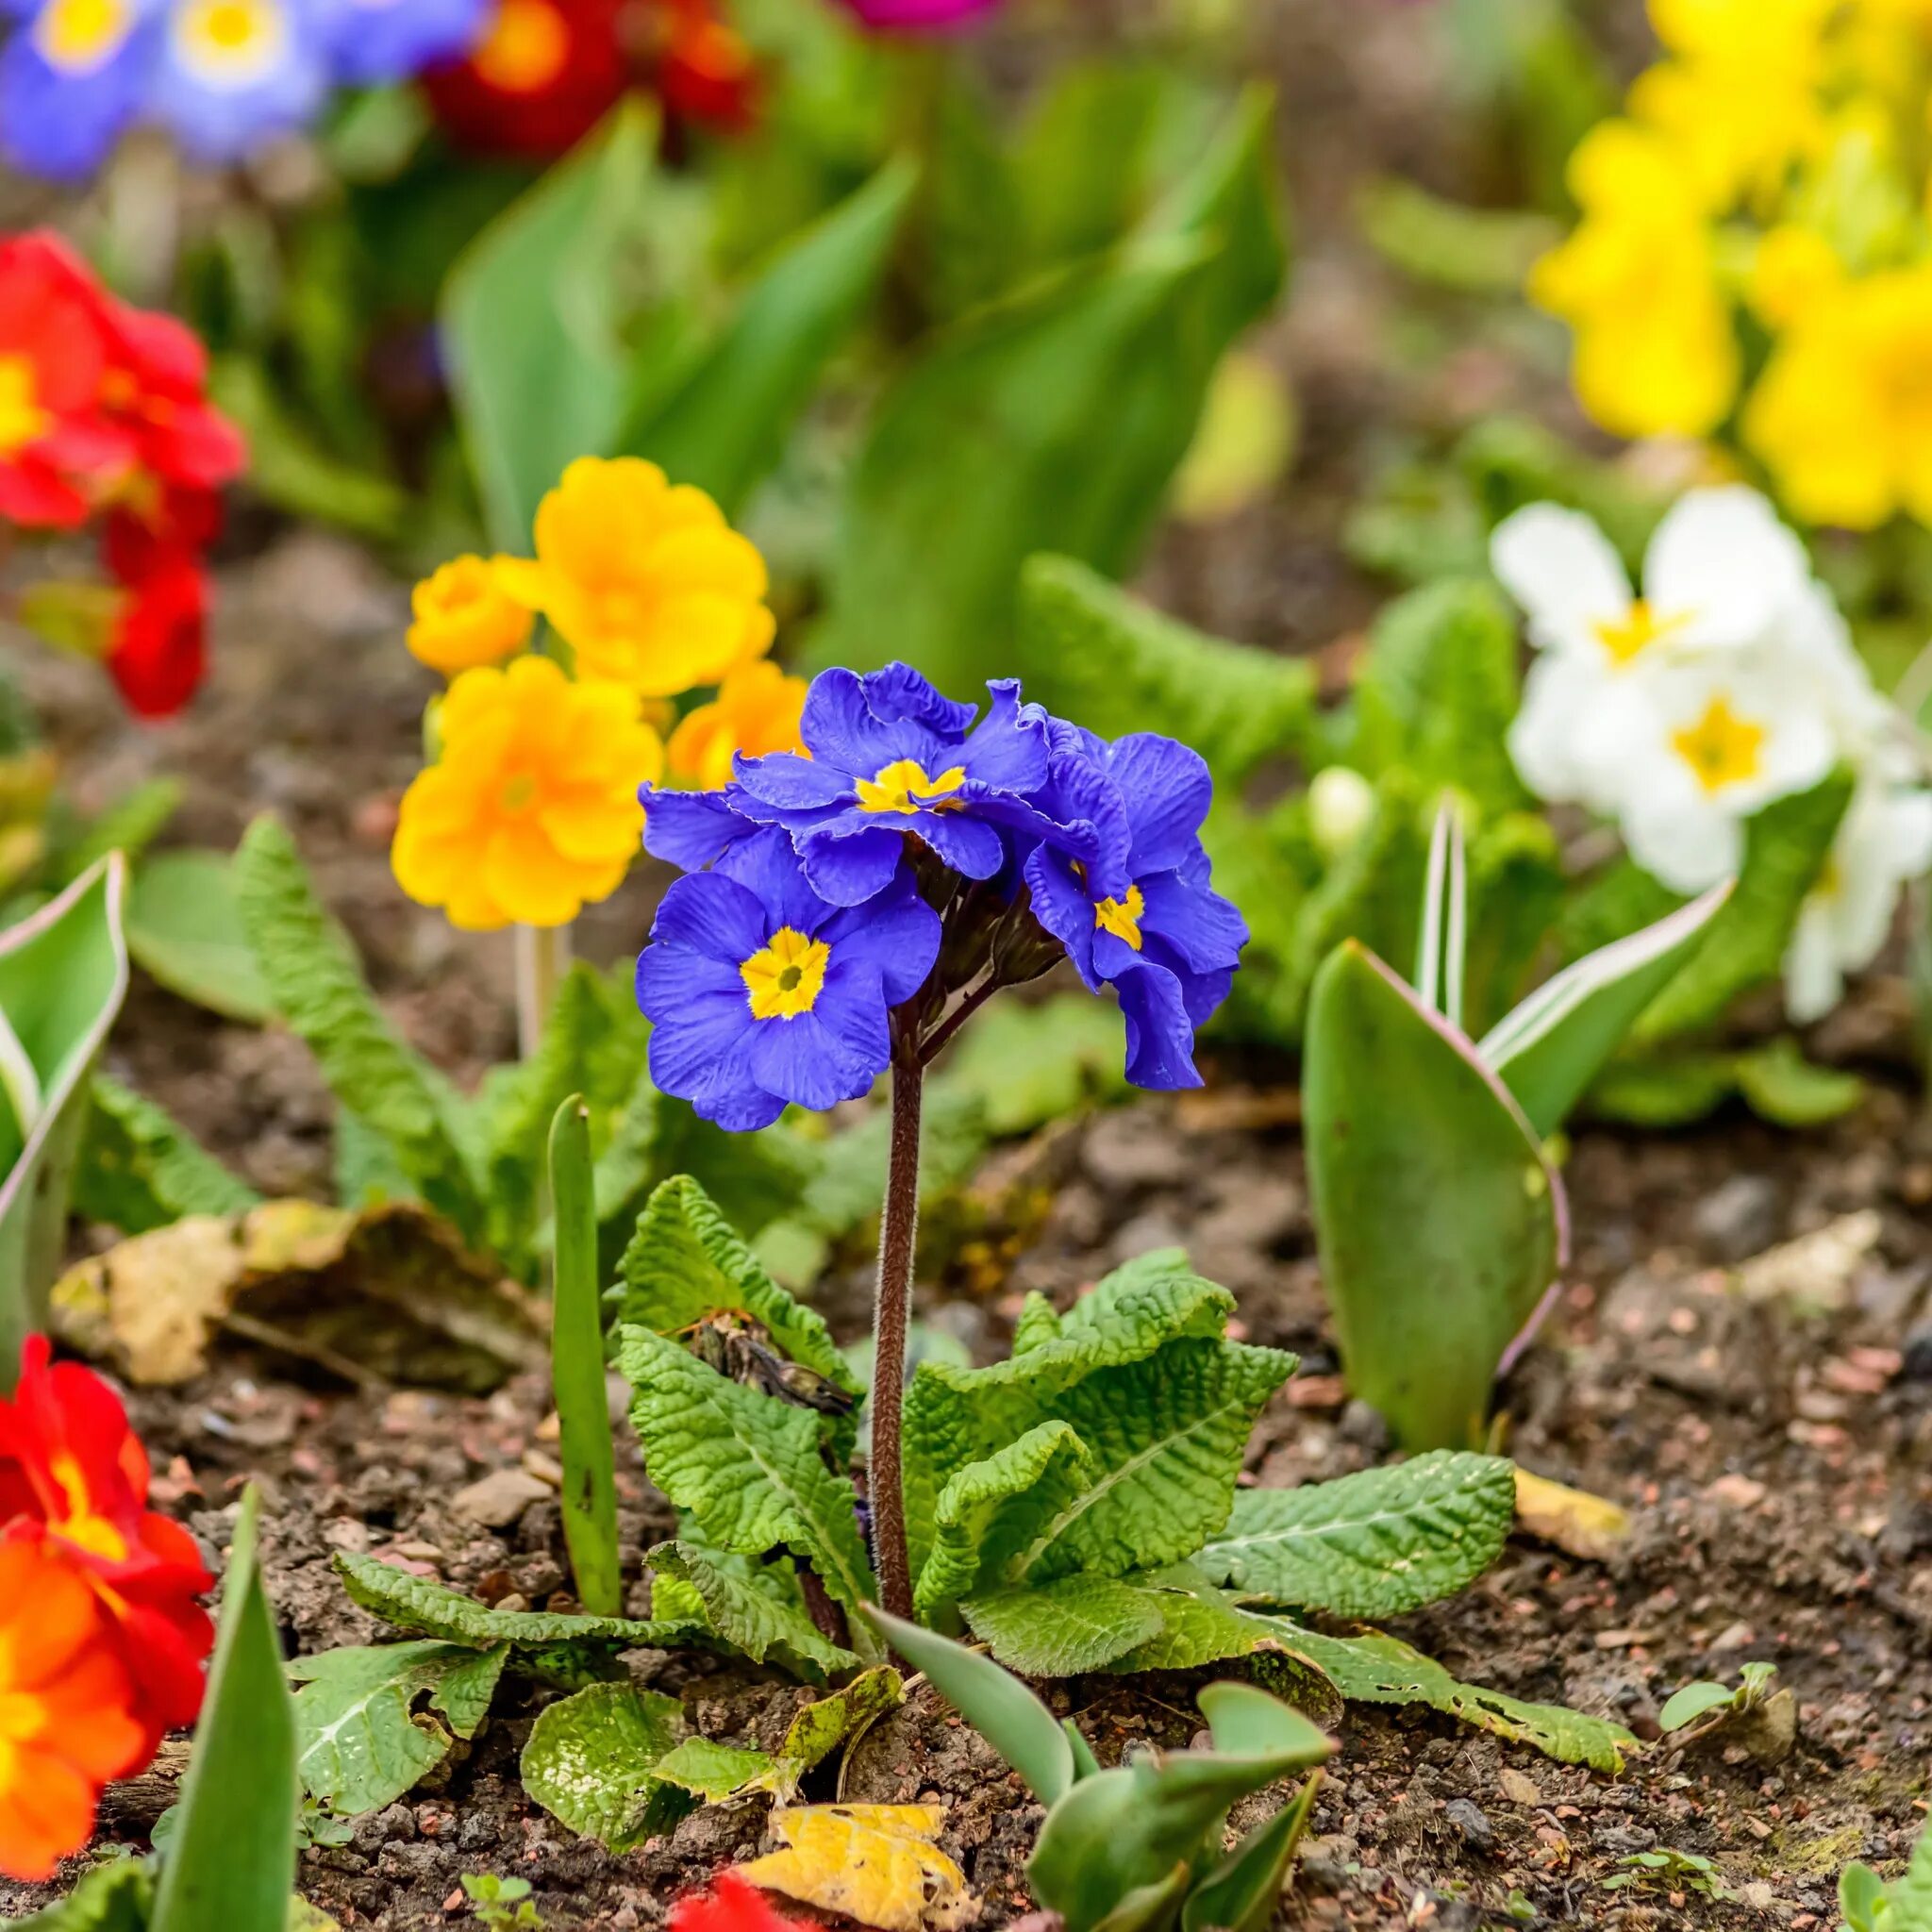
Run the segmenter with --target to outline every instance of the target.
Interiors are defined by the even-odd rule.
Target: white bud
[[[1308,792],[1311,832],[1317,848],[1330,863],[1344,856],[1365,833],[1375,812],[1375,791],[1368,779],[1349,767],[1335,765],[1324,769],[1312,779]]]

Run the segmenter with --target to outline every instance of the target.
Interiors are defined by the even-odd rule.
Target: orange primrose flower
[[[732,781],[735,755],[760,756],[773,752],[806,752],[800,737],[800,723],[808,687],[805,680],[786,675],[776,664],[759,659],[728,673],[714,701],[694,708],[677,725],[667,745],[667,766],[674,779],[699,789],[717,790]]]
[[[424,663],[450,676],[475,666],[498,663],[526,644],[534,624],[530,610],[505,592],[493,563],[474,554],[448,561],[414,588],[411,598],[413,620],[408,634],[408,648]]]
[[[0,1872],[34,1883],[50,1877],[62,1858],[81,1849],[91,1837],[100,1791],[108,1782],[134,1772],[151,1754],[144,1726],[133,1707],[137,1696],[96,1591],[56,1544],[15,1534],[0,1541]]]

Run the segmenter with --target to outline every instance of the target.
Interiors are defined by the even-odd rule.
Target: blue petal
[[[366,84],[407,79],[429,62],[465,53],[478,36],[490,9],[489,0],[310,0],[327,42],[338,82]]]
[[[855,794],[851,774],[825,758],[780,752],[754,758],[740,755],[737,760],[737,780],[750,798],[784,811],[817,810],[853,801]],[[868,775],[871,768],[853,767]]]
[[[306,9],[278,0],[280,42],[260,69],[244,75],[197,64],[197,57],[171,24],[144,105],[145,112],[169,128],[188,155],[206,162],[223,162],[246,158],[280,135],[300,129],[313,117],[326,96],[328,78],[324,48]]]
[[[861,1058],[813,1012],[788,1019],[772,1019],[757,1023],[752,1041],[751,1071],[759,1087],[797,1104],[822,1112],[843,1100],[858,1098],[869,1091],[878,1069]]]
[[[831,964],[811,1014],[840,1044],[850,1066],[869,1068],[873,1078],[885,1069],[891,1058],[889,1002],[875,958],[860,954],[851,940],[833,946]]]
[[[658,946],[685,947],[734,971],[766,944],[774,924],[757,894],[718,872],[687,874],[671,885],[658,907],[645,958]]]
[[[640,958],[637,979],[639,1006],[654,1023],[648,1056],[653,1082],[663,1091],[692,1100],[712,1078],[718,1067],[736,1056],[754,1024],[743,986],[727,984],[719,964],[678,948],[651,946]]]
[[[1089,990],[1097,991],[1102,982],[1094,967],[1094,921],[1092,905],[1064,858],[1041,846],[1028,858],[1024,871],[1033,914],[1044,929],[1060,941]]]
[[[977,707],[945,698],[920,672],[897,659],[862,679],[866,705],[879,722],[889,724],[904,722],[919,724],[942,738],[958,739],[972,727]]]
[[[820,934],[832,948],[834,960],[851,957],[877,969],[882,982],[884,1001],[893,1006],[912,996],[926,980],[938,957],[942,928],[939,915],[921,898],[908,869],[902,867],[887,889],[864,906],[838,912]]]
[[[1086,757],[1061,754],[1053,759],[1050,780],[1041,799],[1045,813],[1061,827],[1057,835],[1048,834],[1048,841],[1067,850],[1083,864],[1096,898],[1122,898],[1133,881],[1129,805],[1102,763]]]
[[[734,846],[718,863],[717,874],[746,888],[763,908],[768,932],[782,926],[813,936],[836,909],[810,889],[788,832],[774,825]]]
[[[1136,733],[1118,740],[1110,750],[1109,772],[1124,800],[1133,837],[1133,866],[1137,874],[1173,870],[1180,866],[1198,849],[1198,831],[1212,800],[1212,780],[1206,762],[1195,751],[1174,740],[1154,733]]]
[[[885,828],[855,812],[830,821],[804,836],[799,842],[799,854],[807,878],[814,891],[834,906],[860,907],[889,887],[905,853],[901,832]]]
[[[150,22],[136,27],[113,54],[88,72],[64,71],[50,65],[34,43],[29,27],[16,31],[0,53],[0,154],[24,171],[52,179],[78,180],[92,174],[103,161],[135,112],[156,44],[157,24]]]
[[[1142,928],[1150,934],[1158,933],[1191,971],[1204,972],[1233,968],[1250,934],[1244,918],[1231,902],[1202,886],[1186,883],[1176,873],[1163,873],[1140,879],[1143,899]]]
[[[988,687],[991,701],[988,714],[969,737],[956,758],[971,779],[1009,791],[1031,795],[1046,784],[1050,763],[1046,726],[1048,715],[1039,706],[1022,706],[1017,680],[992,680]]]
[[[893,684],[877,685],[886,673],[864,678],[847,670],[832,670],[820,675],[808,691],[801,721],[801,738],[817,759],[841,772],[871,779],[883,766],[908,758],[935,774],[951,763],[952,736],[937,731],[921,715],[917,693],[901,692]],[[910,714],[899,700],[908,694],[914,701]],[[924,689],[940,706],[944,704],[927,685]],[[876,687],[884,709],[872,701]]]
[[[908,824],[947,865],[970,879],[991,879],[1000,873],[1007,859],[1006,848],[997,830],[992,825],[957,810],[932,811],[922,810],[908,821]]]
[[[1126,1075],[1132,1084],[1153,1091],[1199,1087],[1203,1083],[1192,1058],[1192,1030],[1179,983],[1173,974],[1157,966],[1141,964],[1117,980],[1116,990],[1126,1030]]]
[[[696,872],[714,862],[733,842],[753,836],[758,828],[756,823],[733,808],[734,787],[722,791],[692,792],[665,790],[641,785],[638,794],[646,810],[643,842],[646,852],[687,872]]]

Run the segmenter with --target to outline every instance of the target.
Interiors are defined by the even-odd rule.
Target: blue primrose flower
[[[1193,1034],[1226,996],[1249,931],[1240,911],[1209,886],[1210,864],[1198,834],[1211,800],[1212,781],[1204,760],[1190,748],[1158,734],[1131,734],[1108,744],[1090,732],[1054,721],[1054,761],[1047,809],[1093,821],[1101,830],[1100,851],[1089,863],[1043,841],[1027,857],[1024,870],[1034,916],[1062,944],[1090,991],[1112,984],[1126,1023],[1128,1079],[1142,1088],[1165,1090],[1201,1085],[1193,1056]]]
[[[917,992],[933,968],[941,940],[941,920],[920,896],[909,869],[902,865],[862,908],[835,908],[811,890],[786,832],[776,828],[733,843],[712,869],[676,881],[664,896],[638,968],[638,1001],[653,1024],[649,1071],[659,1089],[689,1101],[700,1115],[733,1132],[770,1125],[791,1102],[820,1110],[868,1092],[891,1058],[889,1009]]]
[[[490,9],[490,0],[317,0],[322,28],[329,48],[335,78],[344,85],[367,85],[404,79],[434,61],[466,53],[481,32]]]
[[[0,158],[25,171],[58,181],[84,178],[101,163],[140,108],[162,26],[157,0],[0,0],[0,11],[16,19],[0,52]]]
[[[1031,801],[1049,776],[1048,714],[1039,706],[1023,704],[1014,679],[990,682],[991,708],[976,724],[976,708],[948,700],[912,668],[898,662],[870,675],[830,669],[813,680],[804,707],[799,736],[811,756],[781,752],[740,760],[733,807],[747,816],[789,830],[812,889],[834,904],[850,907],[866,904],[893,877],[910,833],[953,871],[971,880],[991,880],[1010,857],[1003,830],[1078,841],[1086,828],[1056,825]]]
[[[170,0],[159,54],[143,106],[144,115],[165,126],[192,158],[213,164],[242,158],[274,137],[300,128],[314,115],[326,94],[329,79],[327,50],[315,0]]]

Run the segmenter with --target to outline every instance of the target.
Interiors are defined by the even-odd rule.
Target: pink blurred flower
[[[1001,4],[1001,0],[843,0],[843,4],[871,30],[883,33],[931,34],[954,31]]]

